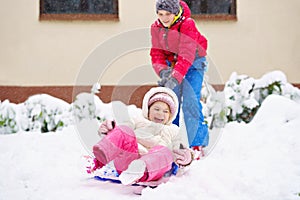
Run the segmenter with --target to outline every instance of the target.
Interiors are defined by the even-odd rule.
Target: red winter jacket
[[[164,27],[160,22],[158,18],[151,26],[152,46],[150,53],[152,60],[152,64],[155,71],[159,76],[161,70],[168,68],[166,61],[167,60],[174,64],[173,65],[174,68],[172,72],[172,76],[177,79],[179,83],[181,83],[189,68],[192,64],[195,58],[197,49],[200,57],[206,56],[207,45],[207,41],[205,37],[201,35],[196,26],[194,21],[191,17],[191,12],[187,4],[183,1],[181,1],[180,4],[183,10],[183,12],[177,21],[173,23],[171,27],[169,28]]]

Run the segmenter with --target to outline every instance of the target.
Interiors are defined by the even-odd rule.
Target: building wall
[[[151,68],[149,53],[150,40],[147,30],[156,17],[154,0],[119,0],[119,21],[39,21],[39,1],[11,0],[2,2],[0,9],[0,86],[53,86],[57,85],[70,86],[77,84],[83,68],[92,63],[94,67],[104,68],[101,72],[92,69],[88,72],[93,77],[91,82],[97,81],[104,85],[156,84],[157,78]],[[225,82],[233,71],[257,78],[272,70],[282,70],[287,76],[289,83],[300,83],[300,25],[300,0],[291,0],[284,2],[277,0],[237,0],[238,21],[212,21],[196,20],[197,25],[201,32],[208,38],[209,44],[208,56],[211,62],[210,82],[221,84]],[[113,41],[119,36],[137,30],[143,30],[145,34],[144,39],[140,34],[137,40],[144,40],[140,48],[130,49],[126,52],[117,56],[106,66],[102,66],[105,55],[93,53],[106,42]],[[106,52],[114,52],[127,45],[125,40],[118,46],[111,46]],[[133,35],[129,41],[137,36]],[[86,84],[91,84],[88,80]]]

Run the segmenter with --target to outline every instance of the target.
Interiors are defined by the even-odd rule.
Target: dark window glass
[[[185,0],[185,1],[189,6],[191,10],[193,17],[207,18],[226,19],[236,19],[236,0]]]
[[[90,19],[95,18],[100,19],[99,16],[118,16],[118,0],[40,0],[40,13],[41,17],[45,17],[50,16],[56,19],[62,17],[66,19],[69,17],[72,19],[81,19],[85,17],[89,17]]]

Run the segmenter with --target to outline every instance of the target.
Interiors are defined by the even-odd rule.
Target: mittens
[[[173,150],[174,155],[175,157],[175,161],[178,165],[183,166],[187,166],[191,164],[193,160],[193,155],[191,151],[188,149],[187,148],[183,149]]]
[[[98,132],[99,135],[104,134],[106,134],[115,127],[115,121],[109,120],[107,120],[103,122],[100,126]]]

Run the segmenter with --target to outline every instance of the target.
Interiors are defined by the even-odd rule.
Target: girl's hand
[[[98,134],[100,135],[102,134],[106,134],[113,129],[114,129],[115,125],[115,121],[109,120],[107,120],[103,122],[102,123],[100,126],[98,130]]]
[[[193,155],[191,151],[188,149],[187,148],[183,149],[173,150],[174,155],[175,157],[175,161],[178,165],[183,166],[187,166],[191,164],[193,160]]]

